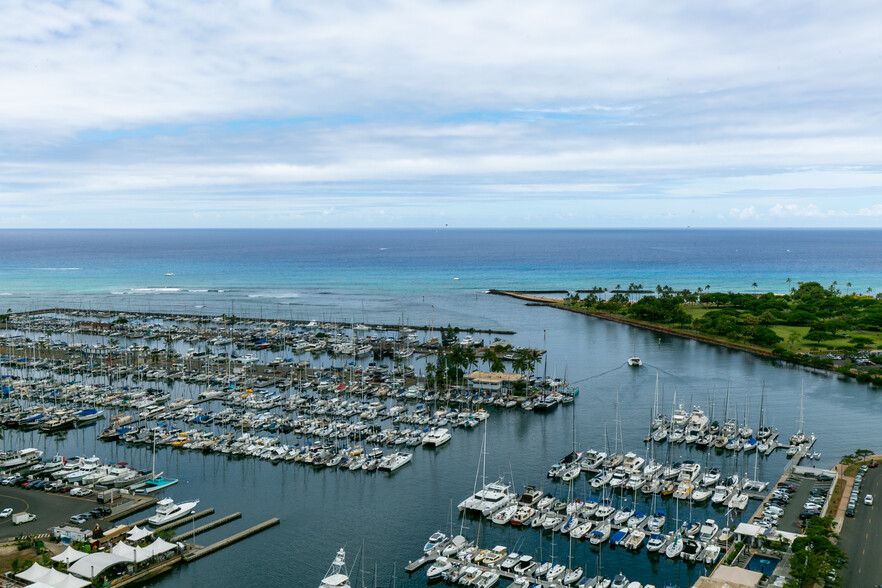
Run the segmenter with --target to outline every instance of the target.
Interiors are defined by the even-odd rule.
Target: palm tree
[[[847,285],[847,296],[850,292],[850,288],[852,287],[852,283],[851,282],[847,282],[846,287]]]
[[[753,282],[752,285],[752,286],[754,289],[754,293],[756,296],[756,290],[758,286],[757,282]]]

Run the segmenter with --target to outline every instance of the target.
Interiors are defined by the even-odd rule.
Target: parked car
[[[80,525],[84,524],[86,521],[88,519],[81,514],[77,514],[70,517],[70,522],[75,524]]]
[[[70,496],[86,496],[92,493],[92,490],[87,488],[78,487],[70,489]]]
[[[850,517],[854,517],[855,515],[855,510],[853,506],[850,506],[846,509],[845,516]]]

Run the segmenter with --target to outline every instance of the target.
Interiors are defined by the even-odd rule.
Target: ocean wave
[[[12,296],[13,294],[14,293],[8,292],[0,292],[0,296]]]
[[[248,294],[247,297],[250,298],[271,298],[278,299],[295,298],[299,298],[300,294],[297,292],[272,292],[268,293]]]
[[[169,287],[142,287],[140,288],[130,288],[126,290],[118,291],[111,291],[111,295],[129,295],[162,294],[170,294],[179,293],[185,291],[181,288]]]
[[[186,291],[192,293],[205,293],[211,291],[207,289],[190,289]]]
[[[78,271],[84,269],[81,267],[36,267],[34,268],[26,268],[35,271]]]

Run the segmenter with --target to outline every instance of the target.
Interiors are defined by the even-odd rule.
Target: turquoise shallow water
[[[676,391],[681,402],[709,407],[714,395],[719,413],[727,386],[739,411],[758,415],[760,390],[766,386],[768,419],[787,435],[795,426],[801,386],[805,388],[807,430],[816,432],[823,465],[834,463],[842,454],[879,440],[877,418],[882,402],[878,393],[851,381],[691,341],[665,336],[482,293],[493,287],[540,289],[636,283],[750,291],[755,280],[761,289],[786,290],[786,278],[882,289],[880,231],[70,231],[0,231],[1,304],[17,309],[65,306],[206,313],[231,312],[265,317],[492,327],[517,331],[509,339],[516,344],[547,347],[549,374],[566,375],[582,389],[576,404],[546,415],[494,410],[488,427],[488,476],[505,475],[519,487],[530,482],[562,494],[565,490],[546,481],[545,470],[571,448],[574,410],[579,445],[602,448],[605,426],[613,432],[615,394],[620,393],[624,446],[641,453],[657,372],[668,404]],[[155,586],[317,586],[336,550],[345,543],[351,562],[364,539],[366,570],[379,569],[379,586],[392,586],[393,568],[398,570],[396,586],[425,586],[423,570],[409,579],[399,571],[436,529],[449,527],[449,509],[472,491],[481,441],[481,431],[457,431],[449,445],[435,452],[418,447],[413,463],[391,476],[330,471],[166,450],[157,453],[157,468],[183,480],[168,493],[175,498],[197,497],[220,514],[241,511],[244,519],[198,538],[203,545],[275,515],[282,525],[153,582]],[[98,443],[91,428],[47,438],[35,433],[7,432],[6,446],[39,445],[50,454],[96,453],[108,459],[147,466],[150,450]],[[605,548],[602,562],[609,577],[621,569],[640,582],[689,584],[702,569]],[[480,532],[488,545],[499,543],[549,557],[553,545],[548,535],[484,525]],[[757,464],[761,479],[776,479],[785,459],[777,454]],[[592,572],[597,558],[586,544],[574,545],[574,560]],[[710,463],[753,474],[753,465],[711,454]],[[647,364],[640,370],[624,368],[623,362],[635,349]],[[710,507],[691,513],[692,518],[725,517]],[[567,553],[569,545],[558,540],[553,547],[558,558]],[[677,450],[673,458],[690,457],[693,450]],[[467,522],[471,536],[478,532],[477,522]],[[674,504],[664,506],[674,516]]]

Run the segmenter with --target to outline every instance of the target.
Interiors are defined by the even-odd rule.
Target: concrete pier
[[[176,536],[172,538],[171,542],[176,542],[191,538],[197,535],[208,531],[238,519],[242,516],[241,512],[237,512],[202,526],[194,530],[191,530]]]
[[[268,528],[280,524],[279,518],[273,518],[264,522],[203,548],[185,555],[184,560],[188,563],[242,540]]]

